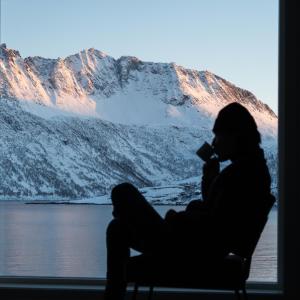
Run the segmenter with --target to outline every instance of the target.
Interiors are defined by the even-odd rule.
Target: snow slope
[[[129,181],[142,188],[149,198],[156,202],[163,201],[178,201],[179,197],[184,202],[199,196],[199,189],[196,178],[200,179],[201,163],[194,153],[204,140],[212,140],[211,129],[217,112],[225,105],[236,100],[248,108],[255,118],[263,137],[263,143],[273,177],[273,185],[276,186],[277,154],[277,117],[269,107],[252,94],[209,72],[186,69],[175,64],[144,62],[134,57],[123,57],[115,59],[95,49],[89,49],[63,59],[48,59],[40,57],[30,57],[23,59],[17,50],[8,49],[4,43],[0,47],[0,127],[1,133],[0,144],[0,199],[56,200],[85,199],[99,197],[105,202],[112,186],[120,182]],[[170,192],[171,197],[166,196],[166,190]]]

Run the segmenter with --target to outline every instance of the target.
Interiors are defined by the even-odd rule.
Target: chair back
[[[239,256],[241,260],[242,274],[242,280],[246,281],[249,277],[252,258],[252,256],[262,233],[268,219],[268,215],[275,202],[275,197],[270,193],[267,198],[264,202],[264,207],[260,209],[260,214],[256,216],[255,221],[251,220],[245,222],[250,225],[246,227],[241,235],[237,240],[239,240],[235,244],[232,249],[232,253]]]
[[[255,214],[255,220],[249,220],[249,222],[244,222],[250,225],[244,227],[242,234],[238,237],[237,241],[233,246],[231,250],[233,253],[245,258],[251,263],[251,258],[259,240],[268,219],[268,215],[275,201],[275,197],[270,193],[267,198],[264,202],[263,206],[260,210],[259,214]]]

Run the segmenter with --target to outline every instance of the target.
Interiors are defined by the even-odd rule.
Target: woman
[[[134,186],[128,183],[124,183],[115,187],[112,191],[113,214],[114,218],[110,223],[107,229],[107,282],[105,295],[106,299],[123,300],[126,288],[126,263],[129,257],[131,248],[151,256],[160,261],[174,273],[172,262],[176,261],[176,270],[189,265],[200,270],[207,270],[211,267],[207,264],[210,256],[215,260],[221,260],[230,253],[234,253],[247,256],[252,254],[261,229],[257,224],[266,217],[269,210],[270,185],[271,181],[263,150],[259,147],[261,139],[254,119],[245,107],[237,103],[231,103],[223,108],[218,114],[213,129],[214,137],[212,145],[217,156],[204,164],[201,186],[203,199],[190,202],[184,211],[177,212],[171,209],[167,212],[165,218],[161,217]],[[229,160],[232,162],[220,172],[220,162]]]

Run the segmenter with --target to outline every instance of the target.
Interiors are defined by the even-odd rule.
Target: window
[[[51,235],[46,234],[48,233],[47,222],[54,222],[59,225],[65,225],[66,223],[74,225],[74,227],[69,229],[71,230],[66,232],[61,232],[60,246],[67,249],[69,247],[64,237],[67,236],[70,238],[72,237],[77,239],[78,244],[87,244],[91,245],[90,249],[91,253],[84,253],[88,256],[93,255],[92,251],[93,252],[98,252],[98,246],[101,241],[94,240],[94,247],[90,240],[86,240],[91,237],[78,234],[81,231],[76,227],[76,222],[82,217],[82,213],[85,209],[89,215],[90,214],[95,213],[94,207],[90,206],[77,206],[71,209],[72,213],[68,212],[64,213],[63,209],[70,210],[69,206],[59,206],[59,212],[55,215],[55,219],[45,218],[44,212],[41,212],[42,205],[34,207],[29,205],[28,204],[26,209],[19,211],[10,216],[13,221],[14,217],[17,221],[14,228],[6,228],[9,230],[15,230],[17,237],[20,233],[19,237],[23,238],[28,241],[33,237],[32,232],[39,231],[45,238],[50,240],[41,243],[41,244],[46,243],[54,248],[50,250],[55,254],[58,249],[55,249],[55,245],[51,245]],[[36,193],[44,196],[37,200],[43,200],[47,195],[52,195],[54,190],[60,189],[64,192],[61,193],[62,197],[61,199],[52,198],[51,201],[64,200],[63,197],[69,193],[68,184],[72,184],[71,180],[64,187],[59,183],[51,189],[48,185],[41,183],[41,189]],[[26,212],[32,209],[33,207],[35,212],[36,222],[43,221],[37,224],[43,224],[46,226],[38,228],[33,229],[33,226],[26,231],[21,233],[17,232],[16,227],[19,226],[25,226],[27,222],[26,219]],[[7,1],[2,1],[2,13],[3,19],[2,17],[1,21],[2,36],[3,42],[5,37],[5,10],[3,10],[3,7],[10,5]],[[91,271],[96,264],[91,263],[96,260],[92,260],[90,263],[85,261],[85,265],[77,265],[76,268],[84,272],[86,270]],[[67,269],[68,263],[68,257],[63,255],[57,263],[57,268],[61,267],[63,270]],[[15,275],[28,276],[32,275],[31,270],[22,274],[15,274],[15,268],[19,266],[19,262],[15,261],[10,267],[13,273],[3,275]],[[33,141],[29,141],[26,148],[33,151],[38,150],[39,145],[38,145]],[[45,112],[43,111],[43,107],[37,106],[31,107],[31,106],[26,109],[40,109],[36,114],[40,116],[45,117]],[[70,142],[68,138],[64,139],[65,135],[62,135],[63,138],[60,140],[60,144],[58,146],[64,145],[67,147]],[[24,193],[19,195],[22,197],[28,197],[26,201],[32,201],[30,193],[26,192],[26,188]],[[74,190],[79,193],[83,193],[80,186],[73,185],[72,189],[69,187],[70,190]],[[40,264],[45,261],[43,257],[37,255],[34,260]],[[6,208],[1,209],[1,213],[3,217],[3,221],[8,212]],[[91,180],[84,177],[87,175],[78,173],[81,181]],[[173,117],[179,112],[171,109],[168,113]],[[43,250],[38,248],[38,245],[33,243],[35,249],[41,254],[43,253]],[[83,139],[86,139],[86,143],[88,143],[91,137],[85,134]],[[79,123],[74,124],[75,128],[82,127],[82,122],[77,122]],[[7,190],[11,195],[15,196],[14,190]],[[25,253],[15,253],[19,255],[19,259],[22,260],[22,256]],[[9,231],[4,230],[6,231],[1,235],[7,237]],[[13,165],[7,165],[8,170],[13,169]],[[69,276],[71,275],[61,273],[57,276]],[[90,124],[89,130],[93,131],[93,124]],[[43,132],[37,132],[38,138],[41,134],[43,138]],[[76,251],[79,249],[75,247],[75,248],[67,250],[71,251]],[[73,167],[72,161],[68,161],[69,166]],[[59,147],[56,152],[52,155],[56,155],[60,151]],[[49,210],[53,210],[54,205],[49,206]],[[169,99],[173,101],[177,101],[176,97]],[[84,226],[90,226],[92,225],[84,222]],[[31,166],[36,168],[40,166],[35,164]],[[150,193],[149,190],[145,189],[145,194]],[[167,191],[171,191],[170,187],[167,187]],[[20,156],[23,153],[20,147]],[[27,94],[22,94],[21,98],[25,96]],[[13,254],[10,248],[8,252]],[[34,1],[28,1],[35,4]],[[174,132],[177,130],[174,126]],[[53,259],[49,258],[52,263]],[[8,43],[6,47],[10,47]],[[12,156],[14,159],[14,155],[12,152]],[[176,193],[176,189],[174,189],[174,193]],[[82,109],[82,106],[77,109]],[[103,91],[108,93],[110,91]],[[136,134],[131,132],[132,135]],[[10,3],[14,3],[11,0]],[[28,103],[24,104],[28,106]],[[49,175],[51,177],[51,171]],[[39,276],[44,274],[38,274]],[[51,274],[55,276],[57,274]],[[46,113],[49,114],[48,110]],[[14,128],[17,130],[19,128]],[[96,155],[92,153],[91,155]],[[18,157],[16,155],[16,160]],[[62,168],[66,166],[63,165]],[[16,247],[14,249],[18,250]],[[17,126],[17,124],[13,126]],[[195,192],[197,193],[197,189]],[[42,259],[39,261],[38,259]],[[35,178],[31,179],[34,180]]]

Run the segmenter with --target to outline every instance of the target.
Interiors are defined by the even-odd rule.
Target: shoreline
[[[23,200],[0,200],[0,206],[2,202],[3,203],[15,204],[36,205],[71,205],[69,206],[76,205],[74,206],[81,205],[87,205],[108,206],[112,206],[112,204],[110,203],[102,203],[84,202],[80,202],[76,203],[75,200],[68,200],[70,201],[61,200],[55,201],[57,200],[27,200],[29,201]],[[177,202],[171,203],[173,202],[167,203],[156,203],[158,202],[153,203],[152,204],[150,200],[150,204],[153,206],[185,206],[189,203],[175,203]],[[276,202],[272,208],[272,210],[277,210],[277,205]],[[79,200],[77,201],[81,201],[83,200]]]

